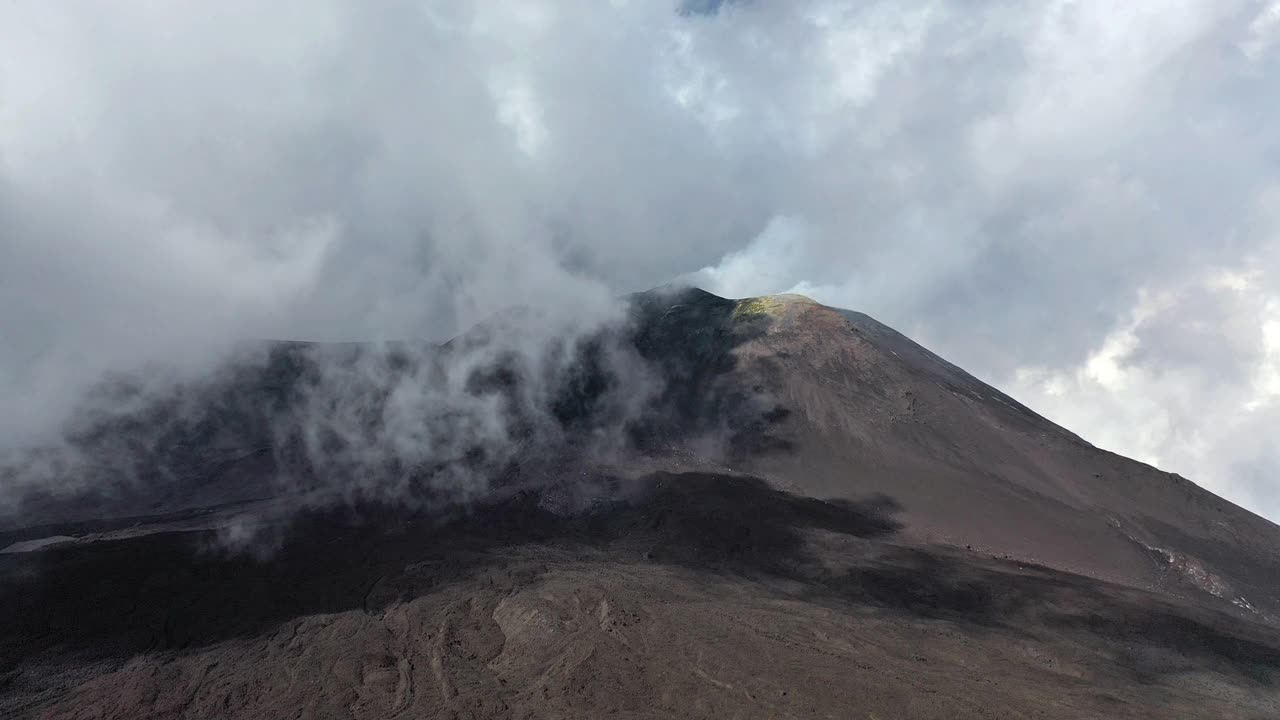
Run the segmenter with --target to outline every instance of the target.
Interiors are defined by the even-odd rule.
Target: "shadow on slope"
[[[1060,635],[1101,647],[1141,678],[1212,666],[1268,685],[1280,666],[1280,639],[1252,632],[1237,621],[1199,609],[1172,605],[1140,592],[1034,566],[1003,562],[950,548],[910,548],[883,542],[899,530],[896,502],[884,496],[832,503],[783,493],[754,478],[694,473],[678,475],[660,473],[632,482],[600,478],[601,500],[574,514],[552,513],[554,488],[518,494],[502,502],[451,513],[423,514],[378,505],[298,515],[283,532],[281,548],[264,561],[212,551],[208,534],[167,534],[0,558],[4,579],[0,602],[8,611],[0,640],[0,675],[19,667],[24,657],[48,649],[74,649],[86,656],[124,658],[140,652],[179,649],[268,633],[273,626],[301,616],[357,610],[373,614],[456,583],[482,583],[487,568],[511,571],[517,583],[531,583],[551,564],[563,562],[661,563],[708,579],[766,583],[781,593],[844,612],[870,608],[906,617],[982,627],[1018,636]]]
[[[860,538],[884,537],[898,530],[891,499],[828,502],[781,493],[759,479],[697,474],[658,474],[633,483],[605,477],[602,497],[631,499],[602,501],[582,512],[563,516],[548,509],[548,490],[523,492],[501,503],[434,513],[412,512],[400,507],[370,505],[298,514],[280,531],[279,546],[265,560],[223,551],[212,533],[165,533],[35,552],[0,555],[0,604],[7,609],[2,633],[7,666],[40,649],[61,645],[88,647],[107,654],[130,654],[151,649],[181,648],[259,632],[279,622],[300,616],[358,609],[373,613],[395,600],[409,600],[447,583],[464,580],[487,565],[504,562],[507,549],[535,545],[575,553],[606,551],[629,561],[670,563],[709,572],[784,574],[809,562],[802,533],[812,528]]]

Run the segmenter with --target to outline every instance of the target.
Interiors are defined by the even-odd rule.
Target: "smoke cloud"
[[[1276,308],[1280,300],[1279,132],[1280,4],[1255,0],[987,2],[626,2],[296,1],[276,3],[15,2],[0,7],[0,258],[0,448],[41,446],[66,434],[89,391],[109,372],[147,379],[139,394],[163,395],[238,360],[242,339],[441,342],[510,307],[540,307],[574,338],[608,324],[618,294],[682,277],[732,297],[793,290],[877,316],[1096,443],[1179,472],[1273,518],[1280,515]],[[387,395],[378,415],[413,443],[377,448],[416,462],[418,447],[457,452],[449,433],[424,435],[404,387],[457,387],[460,379],[424,360],[388,375],[397,351],[331,364],[309,400],[324,422],[294,436],[337,463],[360,467],[354,408],[322,388]],[[539,345],[514,352],[529,375],[556,376],[556,350]],[[494,407],[474,405],[471,432],[508,440],[509,427],[485,424]]]

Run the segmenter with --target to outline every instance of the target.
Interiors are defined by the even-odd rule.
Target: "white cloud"
[[[1020,368],[1006,386],[1015,395],[1096,444],[1192,478],[1258,512],[1273,512],[1276,477],[1265,470],[1277,460],[1272,438],[1280,415],[1280,385],[1275,384],[1277,316],[1280,296],[1245,278],[1262,278],[1257,272],[1207,272],[1197,283],[1146,294],[1123,323],[1102,339],[1100,346],[1075,368]],[[1190,338],[1198,352],[1185,356],[1168,343]],[[1244,360],[1238,373],[1222,373],[1222,363]],[[1242,467],[1251,469],[1247,476],[1240,473]]]
[[[1280,34],[1280,2],[1271,2],[1257,14],[1250,24],[1248,35],[1240,44],[1242,51],[1250,60],[1257,61],[1272,48]]]
[[[1245,0],[1078,0],[954,3],[920,0],[653,3],[294,0],[279,2],[57,4],[18,0],[0,7],[0,390],[24,411],[0,420],[0,444],[54,423],[74,392],[103,370],[161,357],[200,357],[242,335],[335,338],[442,336],[512,302],[549,303],[571,312],[690,272],[733,296],[794,289],[872,313],[988,380],[1026,390],[1028,400],[1099,443],[1155,459],[1280,517],[1280,459],[1269,455],[1277,379],[1273,301],[1280,291],[1280,204],[1273,183],[1280,148],[1276,4]]]
[[[517,147],[528,156],[535,156],[547,139],[548,131],[542,119],[542,113],[535,94],[527,79],[516,73],[510,71],[493,73],[490,80],[490,87],[497,109],[497,118],[513,132]]]

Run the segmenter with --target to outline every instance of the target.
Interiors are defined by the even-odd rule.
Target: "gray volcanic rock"
[[[1280,717],[1280,528],[1182,479],[1093,447],[873,319],[790,295],[732,301],[695,290],[663,289],[630,297],[627,322],[512,351],[505,335],[532,316],[514,312],[441,347],[278,344],[208,380],[83,423],[74,440],[95,477],[84,492],[31,494],[0,535],[0,717],[455,717],[834,717],[879,718]],[[431,451],[389,443],[419,436]],[[409,404],[408,389],[432,400]]]
[[[1096,448],[867,316],[820,306],[804,298],[780,296],[736,303],[736,324],[761,327],[732,351],[736,361],[722,383],[752,389],[774,407],[765,442],[773,451],[740,453],[734,468],[770,479],[778,487],[814,497],[856,497],[875,492],[891,495],[902,507],[907,530],[918,539],[959,545],[1121,583],[1180,594],[1205,595],[1270,616],[1280,613],[1280,527],[1177,476]]]

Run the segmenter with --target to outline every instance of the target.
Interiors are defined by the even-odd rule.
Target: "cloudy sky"
[[[1101,446],[1174,470],[1272,519],[1280,519],[1280,2],[1273,0],[891,0],[593,1],[312,0],[185,2],[166,0],[10,0],[0,5],[0,425],[0,444],[28,443],[55,427],[81,389],[105,370],[137,367],[156,358],[197,364],[244,336],[332,339],[444,337],[501,307],[517,302],[574,308],[683,277],[729,297],[793,290],[882,319]]]

